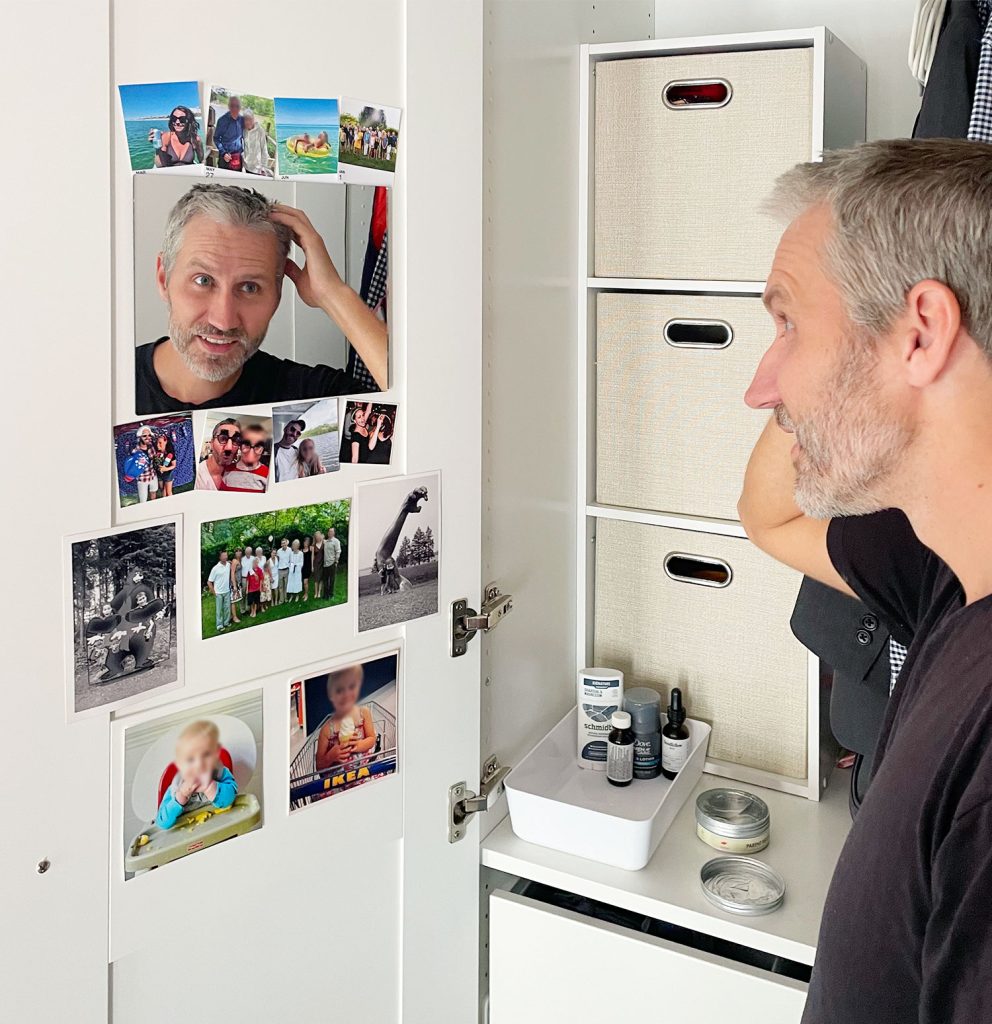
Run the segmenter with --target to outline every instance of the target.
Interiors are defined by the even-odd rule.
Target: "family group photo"
[[[369,172],[362,180],[389,185],[395,169],[399,139],[400,109],[380,106],[354,99],[342,98],[340,102],[339,157],[344,178],[348,180],[351,173],[361,169]]]
[[[134,399],[136,416],[169,414],[192,409],[229,409],[375,392],[388,387],[388,331],[385,314],[389,258],[383,243],[388,199],[371,186],[255,179],[250,185],[232,183],[230,177],[196,182],[177,176],[134,176]],[[131,363],[120,359],[118,372],[128,373]]]
[[[201,131],[201,104],[198,81],[164,83],[147,83],[119,86],[127,146],[132,170],[139,172],[204,164],[204,146]]]
[[[122,832],[125,881],[263,826],[263,693],[255,689],[163,715],[153,712],[124,719],[123,809]]]
[[[201,634],[203,639],[345,603],[348,597],[348,545],[350,500],[340,500],[201,523]]]
[[[263,493],[268,489],[272,435],[271,418],[254,415],[230,414],[222,412],[210,412],[205,416],[204,436],[199,456],[195,484],[197,490],[230,491],[253,493]]]
[[[114,428],[115,463],[117,474],[119,503],[122,508],[172,496],[193,489],[195,477],[195,448],[191,415],[185,414],[119,425]]]
[[[273,408],[273,436],[275,440],[273,457],[275,482],[279,483],[319,476],[338,471],[340,467],[339,446],[339,404],[337,399],[332,398],[310,403],[299,403]]]
[[[397,712],[398,653],[392,653],[293,681],[290,685],[290,759],[289,798],[291,812],[397,771]]]
[[[358,581],[358,631],[362,632],[434,614],[438,611],[439,560],[441,547],[440,498],[440,474],[433,473],[365,484],[358,488],[358,533],[360,574]]]
[[[225,172],[273,178],[276,170],[276,139],[274,99],[247,93],[236,93],[224,87],[214,86],[209,91],[206,128],[206,166]]]
[[[178,593],[178,534],[175,520],[136,528],[122,528],[87,537],[68,538],[67,569],[71,578],[66,592],[70,597],[67,635],[73,647],[68,662],[72,667],[67,707],[70,716],[115,705],[153,690],[171,687],[180,683]]]
[[[384,465],[390,465],[396,420],[397,405],[357,401],[347,401],[342,423],[340,457],[341,463]]]

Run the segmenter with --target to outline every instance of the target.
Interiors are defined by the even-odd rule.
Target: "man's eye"
[[[242,290],[248,294],[256,294],[260,291],[258,284],[254,282],[245,282],[242,286]]]
[[[211,278],[205,274],[198,274],[193,279],[193,283],[200,287],[207,287],[211,282]]]

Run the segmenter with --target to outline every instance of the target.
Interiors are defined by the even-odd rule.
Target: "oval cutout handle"
[[[730,323],[716,319],[695,319],[673,318],[664,325],[664,338],[669,345],[679,348],[692,348],[716,350],[723,349],[729,346],[733,340],[734,334]]]
[[[671,552],[664,559],[664,571],[673,581],[715,588],[726,588],[734,578],[730,565],[720,559],[694,555],[680,552]]]
[[[712,78],[710,79],[680,80],[669,82],[663,90],[663,101],[666,107],[673,110],[696,109],[716,109],[726,106],[732,98],[732,87],[726,79]]]

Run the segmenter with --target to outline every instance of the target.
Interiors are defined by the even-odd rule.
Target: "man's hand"
[[[421,511],[420,502],[428,500],[428,491],[426,487],[422,486],[417,488],[409,494],[405,500],[404,510],[410,513],[418,513]]]
[[[280,204],[271,211],[271,219],[291,229],[294,242],[304,251],[305,263],[302,268],[291,259],[287,259],[284,272],[293,282],[301,299],[309,306],[327,311],[333,306],[335,296],[344,284],[330,257],[323,239],[302,210]]]
[[[230,163],[231,161],[231,156],[229,153],[225,153],[224,155],[223,153],[223,159],[225,163]]]

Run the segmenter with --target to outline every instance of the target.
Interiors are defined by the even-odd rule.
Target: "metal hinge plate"
[[[484,599],[481,609],[477,612],[468,606],[467,599],[460,599],[452,602],[450,607],[449,628],[449,653],[451,657],[460,657],[467,652],[469,643],[479,631],[488,632],[495,628],[499,623],[512,609],[512,595],[502,594],[497,584],[490,584],[485,588]]]
[[[466,782],[462,781],[449,787],[448,813],[448,841],[453,844],[464,838],[467,833],[469,821],[475,814],[489,810],[504,791],[504,782],[511,769],[499,765],[497,757],[491,756],[484,765],[478,794],[468,790]]]

